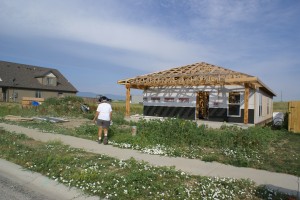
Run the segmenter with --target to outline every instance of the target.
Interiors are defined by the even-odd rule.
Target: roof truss
[[[132,88],[140,89],[144,89],[150,87],[173,86],[197,86],[226,85],[243,85],[248,84],[249,87],[253,88],[264,87],[272,93],[275,94],[270,90],[256,77],[245,74],[227,69],[217,66],[202,62],[203,63],[198,63],[181,67],[174,68],[154,73],[138,76],[134,78],[131,78],[118,81],[118,84],[128,85]]]

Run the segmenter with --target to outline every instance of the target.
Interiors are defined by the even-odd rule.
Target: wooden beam
[[[250,83],[257,82],[258,80],[258,78],[256,77],[244,77],[240,78],[229,78],[225,79],[225,82],[228,83],[248,83],[246,82]]]
[[[245,84],[245,88],[244,101],[244,124],[248,124],[248,119],[249,121],[248,116],[249,111],[248,113],[249,103],[249,84]]]
[[[126,111],[125,116],[128,117],[130,116],[130,84],[126,84]]]

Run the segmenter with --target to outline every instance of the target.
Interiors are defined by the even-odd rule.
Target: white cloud
[[[84,64],[90,61],[95,65],[87,67],[92,70],[97,68],[99,63],[135,69],[139,72],[143,71],[147,73],[202,61],[214,64],[259,77],[264,82],[272,88],[289,87],[290,95],[299,81],[294,74],[299,73],[294,71],[299,65],[298,57],[300,36],[298,27],[299,11],[300,3],[253,0],[249,1],[201,0],[169,1],[165,2],[153,0],[100,0],[91,0],[87,1],[77,0],[52,1],[22,0],[0,0],[0,36],[14,36],[27,43],[44,42],[45,44],[37,46],[41,48],[47,47],[46,53],[60,52],[54,56],[57,60],[65,57],[74,58]],[[72,67],[71,61],[61,60],[56,62],[66,63],[71,62],[67,65]],[[280,75],[280,79],[285,80],[284,84],[277,83]],[[21,58],[24,54],[12,56]],[[34,61],[42,58],[29,58]],[[31,52],[40,51],[35,49]]]
[[[205,51],[197,45],[184,41],[180,41],[162,29],[154,27],[145,26],[141,24],[135,24],[124,20],[116,19],[112,13],[101,15],[94,13],[87,14],[86,12],[78,13],[78,8],[68,8],[66,4],[62,3],[41,1],[23,1],[19,2],[7,1],[3,1],[1,7],[1,11],[5,11],[0,14],[0,21],[1,27],[5,27],[5,31],[10,34],[22,35],[22,37],[37,37],[54,38],[66,40],[71,40],[97,46],[129,51],[133,54],[146,55],[160,62],[166,63],[170,61],[179,63],[188,62],[188,60],[196,60],[200,53]],[[107,9],[103,8],[98,11],[101,12]],[[12,13],[9,17],[4,13]],[[120,63],[124,63],[122,60]]]

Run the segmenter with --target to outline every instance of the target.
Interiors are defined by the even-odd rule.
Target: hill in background
[[[109,99],[116,100],[125,100],[125,96],[120,95],[108,94],[98,94],[90,92],[79,92],[78,91],[77,96],[82,97],[87,97],[94,98],[98,95],[102,95],[108,97]]]

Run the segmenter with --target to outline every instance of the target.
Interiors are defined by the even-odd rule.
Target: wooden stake
[[[126,111],[125,116],[128,117],[130,116],[130,84],[126,84]]]
[[[245,84],[245,88],[244,103],[244,124],[248,124],[248,116],[249,100],[249,84]]]

